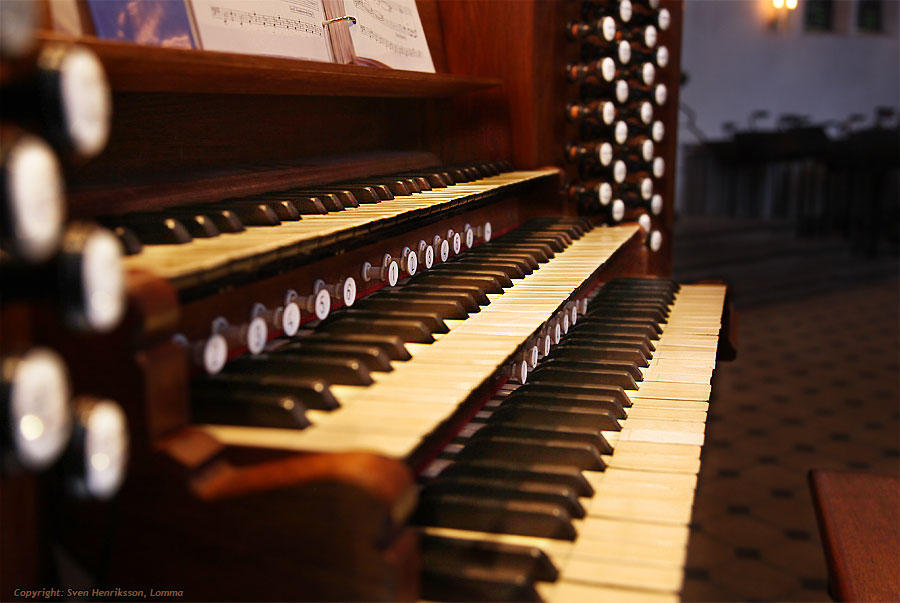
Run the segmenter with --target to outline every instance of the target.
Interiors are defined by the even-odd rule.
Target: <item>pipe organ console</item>
[[[721,284],[680,285],[669,280],[681,6],[676,0],[488,1],[418,0],[437,75],[69,38],[46,31],[3,55],[2,92],[18,101],[3,113],[2,250],[3,590],[76,586],[175,593],[187,600],[672,600],[678,596],[725,294]]]

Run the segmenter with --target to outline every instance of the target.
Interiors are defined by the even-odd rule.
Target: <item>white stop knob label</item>
[[[417,256],[413,253],[409,253],[406,259],[407,270],[408,276],[413,276],[417,273],[418,261]]]
[[[446,262],[449,257],[450,245],[446,239],[441,241],[440,250],[440,258],[442,262]]]
[[[315,296],[314,305],[315,315],[319,320],[323,320],[329,316],[331,303],[330,296],[327,290],[321,289]]]
[[[353,305],[355,301],[357,293],[357,285],[355,279],[352,277],[348,277],[343,284],[342,296],[344,305],[349,307]]]
[[[301,314],[299,306],[294,302],[288,302],[284,308],[282,315],[282,329],[287,336],[293,336],[298,332],[300,324]]]
[[[543,356],[546,356],[550,354],[551,350],[552,342],[550,334],[544,336],[543,341]]]
[[[399,267],[397,261],[391,261],[388,268],[388,284],[392,287],[396,285],[398,281],[399,277]]]
[[[204,368],[208,374],[216,374],[220,372],[226,363],[228,351],[226,339],[220,334],[214,334],[206,340],[203,351],[203,364]]]
[[[461,237],[459,233],[454,233],[452,240],[453,250],[454,255],[459,254],[461,250]]]
[[[490,242],[492,234],[492,227],[490,222],[486,222],[483,227],[484,237],[485,242]]]
[[[471,248],[474,244],[474,231],[470,228],[465,231],[466,240],[465,242],[467,248]]]
[[[247,331],[247,342],[248,350],[253,354],[258,354],[262,352],[266,344],[268,337],[268,330],[265,321],[260,317],[256,317],[249,323]]]
[[[426,269],[430,269],[433,265],[434,261],[434,251],[433,247],[428,246],[425,250],[424,262]]]

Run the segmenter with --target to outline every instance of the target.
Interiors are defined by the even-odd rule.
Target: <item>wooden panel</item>
[[[900,601],[900,478],[896,475],[881,475],[859,472],[814,470],[810,472],[810,482],[829,568],[833,596],[842,601]]]
[[[146,46],[85,37],[77,40],[97,53],[105,67],[114,90],[136,92],[186,92],[191,93],[390,97],[425,98],[447,97],[498,85],[495,79],[436,74],[298,60],[285,58]],[[72,41],[72,38],[49,32],[43,32],[40,39]]]
[[[660,229],[663,235],[663,245],[660,251],[651,255],[650,273],[659,276],[670,276],[672,268],[672,245],[676,188],[675,183],[677,168],[676,162],[678,145],[679,92],[681,73],[681,47],[684,6],[683,0],[661,0],[661,6],[669,10],[672,18],[670,28],[664,32],[660,32],[659,42],[668,47],[670,54],[670,61],[667,68],[656,70],[661,82],[667,86],[668,96],[666,106],[657,109],[665,126],[665,135],[659,155],[666,159],[666,172],[663,178],[655,183],[664,200],[665,205],[662,215],[654,219],[654,226]]]
[[[511,157],[517,168],[537,167],[537,139],[534,88],[533,81],[535,20],[534,1],[511,2],[492,0],[472,2],[464,0],[447,0],[439,3],[444,40],[465,40],[465,43],[448,44],[446,49],[447,67],[454,74],[501,77],[504,83],[502,90],[478,95],[477,103],[488,108],[487,116],[496,115],[494,108],[505,107],[509,111]]]

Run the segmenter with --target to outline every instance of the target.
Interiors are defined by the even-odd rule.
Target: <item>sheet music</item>
[[[349,14],[357,18],[357,25],[350,28],[351,35],[357,56],[375,60],[397,69],[431,72],[435,71],[416,5],[414,0],[344,0]]]
[[[240,53],[282,56],[309,60],[332,61],[322,23],[324,16],[321,0],[255,0],[251,3],[244,0],[191,0],[202,49]]]

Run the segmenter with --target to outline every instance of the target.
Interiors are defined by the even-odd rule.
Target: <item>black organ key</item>
[[[432,269],[422,274],[417,276],[415,280],[416,284],[427,284],[437,286],[467,286],[476,287],[484,293],[490,293],[497,294],[503,292],[503,287],[497,279],[489,275],[468,275],[449,273],[439,274]]]
[[[625,408],[633,406],[624,388],[618,386],[600,383],[585,383],[579,384],[573,383],[569,384],[563,383],[546,383],[534,382],[530,380],[516,390],[518,394],[533,393],[544,395],[562,395],[566,393],[606,396],[611,398]]]
[[[364,181],[360,181],[356,183],[375,188],[378,190],[378,186],[386,188],[391,194],[391,200],[395,196],[410,196],[412,193],[405,180],[391,179],[369,179]],[[384,199],[385,199],[382,193],[378,194]]]
[[[485,293],[479,287],[462,285],[444,286],[430,285],[413,280],[403,288],[397,289],[387,289],[381,290],[390,294],[415,296],[421,294],[447,296],[460,302],[468,313],[473,313],[480,311],[480,306],[489,305],[490,302]]]
[[[478,477],[443,477],[439,476],[425,485],[420,494],[420,499],[426,503],[430,497],[446,494],[456,494],[525,501],[549,502],[562,506],[572,517],[581,518],[585,516],[585,511],[579,501],[576,493],[566,486],[527,481]]]
[[[455,458],[464,459],[503,459],[514,458],[534,463],[541,462],[569,466],[582,470],[601,470],[606,467],[601,455],[601,451],[592,445],[559,439],[492,436],[472,437],[463,448],[456,453]],[[580,426],[595,427],[601,420],[596,416],[592,416],[586,411],[569,413],[576,419],[581,419],[585,422]],[[552,417],[547,413],[547,418],[563,421],[562,412]],[[522,417],[535,416],[535,422],[540,415],[536,412],[531,415],[522,411]],[[516,416],[511,411],[509,416]],[[590,424],[592,420],[596,423]]]
[[[260,225],[278,225],[283,221],[294,221],[300,219],[300,214],[296,207],[289,202],[266,199],[257,197],[244,199],[230,199],[222,202],[221,207],[231,209],[237,213],[245,224]],[[242,210],[257,216],[255,222],[243,215]]]
[[[533,231],[525,230],[518,232],[509,233],[496,240],[497,243],[510,242],[518,243],[523,242],[534,242],[550,244],[555,251],[561,251],[572,242],[573,238],[566,229],[552,230],[543,231]]]
[[[541,244],[518,243],[519,242],[502,245],[491,242],[479,246],[467,252],[467,257],[479,257],[483,256],[490,257],[499,254],[520,254],[524,257],[530,257],[535,263],[547,263],[555,254],[549,246]]]
[[[634,326],[618,323],[614,321],[600,322],[596,324],[590,324],[585,320],[583,325],[577,329],[577,334],[602,335],[623,335],[644,336],[652,340],[656,340],[660,338],[654,328],[636,325]]]
[[[589,314],[580,319],[578,324],[593,325],[607,325],[612,326],[616,325],[633,326],[643,326],[647,327],[654,333],[658,335],[663,333],[658,321],[651,318],[622,315],[615,315],[601,314],[597,315]]]
[[[230,392],[240,391],[249,392],[265,392],[271,395],[289,396],[299,400],[306,408],[327,411],[338,409],[340,405],[328,388],[328,384],[321,379],[296,376],[251,375],[225,372],[214,376],[197,377],[192,384],[192,387],[203,389],[211,396],[217,394],[226,395]]]
[[[548,383],[596,384],[617,386],[627,390],[637,390],[637,385],[631,375],[625,371],[607,370],[597,370],[590,373],[585,373],[581,371],[555,367],[539,367],[528,377],[529,381]]]
[[[628,310],[646,312],[652,312],[667,318],[669,312],[668,304],[664,301],[642,300],[630,300],[626,303],[615,299],[608,295],[606,296],[599,296],[592,300],[588,304],[588,312],[608,312]]]
[[[454,559],[461,559],[475,561],[482,565],[500,568],[520,568],[535,580],[550,581],[557,579],[558,572],[549,557],[537,547],[514,545],[509,544],[434,536],[425,534],[421,539],[422,555],[429,556],[434,560],[450,561]]]
[[[636,366],[645,368],[649,366],[649,360],[642,350],[623,346],[617,347],[614,345],[599,347],[585,345],[569,344],[567,341],[566,345],[557,347],[552,353],[552,357],[557,358],[572,358],[576,359],[590,356],[596,359],[607,360],[619,360],[633,362]]]
[[[355,305],[354,308],[376,311],[396,311],[400,312],[409,311],[415,312],[420,311],[425,311],[433,313],[444,319],[464,320],[469,314],[460,302],[447,298],[430,298],[423,296],[419,298],[415,298],[408,296],[385,295],[379,293],[363,300]]]
[[[330,320],[323,323],[318,328],[327,333],[354,334],[394,335],[404,342],[415,343],[432,343],[434,339],[427,326],[420,321],[412,319],[360,319],[344,317],[338,319]]]
[[[203,214],[195,213],[180,213],[175,215],[176,219],[183,224],[193,238],[212,238],[220,235],[220,231],[210,218]]]
[[[143,246],[136,233],[129,227],[120,225],[112,227],[112,231],[122,244],[124,255],[134,255],[140,253],[142,250]]]
[[[532,404],[550,406],[557,405],[601,409],[608,410],[615,419],[626,419],[626,414],[621,403],[611,396],[605,395],[583,393],[565,392],[554,393],[550,392],[539,393],[535,392],[520,392],[516,391],[499,401],[498,407],[513,406],[523,404]]]
[[[346,189],[302,189],[304,190],[288,191],[288,193],[300,196],[305,195],[317,197],[321,199],[324,197],[334,198],[337,204],[343,209],[358,207],[360,203],[353,191]],[[370,194],[375,197],[374,190]]]
[[[459,264],[453,262],[434,266],[427,274],[436,275],[447,275],[467,277],[467,276],[492,278],[504,288],[508,288],[513,286],[512,280],[505,270],[493,269],[490,266],[482,265],[471,267],[465,264]]]
[[[611,317],[625,317],[642,318],[652,320],[658,323],[665,323],[667,318],[666,314],[657,308],[649,307],[637,307],[633,308],[629,306],[611,305],[600,304],[595,306],[589,306],[589,310],[588,315],[601,315]]]
[[[131,215],[112,218],[102,221],[112,227],[119,225],[125,226],[134,232],[142,244],[149,245],[177,245],[189,243],[194,239],[185,227],[179,220],[160,214],[131,214]]]
[[[612,360],[603,360],[591,358],[574,359],[570,358],[563,358],[550,356],[542,361],[539,366],[543,368],[556,368],[589,371],[606,370],[621,371],[628,374],[635,382],[642,381],[643,376],[637,365],[632,362]]]
[[[221,233],[238,233],[246,230],[238,215],[234,212],[228,209],[218,209],[208,206],[199,206],[192,208],[173,208],[166,211],[172,215],[189,214],[198,214],[207,216]]]
[[[565,425],[536,425],[526,422],[506,419],[501,415],[487,423],[479,423],[480,428],[477,433],[483,436],[494,436],[533,439],[538,439],[542,438],[576,442],[590,445],[605,454],[612,454],[612,448],[604,437],[600,430],[592,427]]]
[[[316,332],[295,338],[292,342],[302,345],[316,345],[321,342],[338,344],[369,345],[377,347],[392,361],[404,361],[409,360],[411,356],[405,347],[404,340],[397,336],[389,333],[359,333]]]
[[[441,334],[449,332],[449,329],[439,314],[435,312],[428,312],[423,309],[383,310],[368,310],[354,306],[353,308],[346,311],[339,316],[335,315],[335,320],[342,320],[344,316],[357,320],[378,320],[383,319],[414,320],[419,322],[430,333],[437,333]]]
[[[277,349],[272,353],[301,357],[351,357],[364,364],[369,371],[389,372],[393,370],[390,364],[390,357],[379,347],[374,345],[358,344],[343,342],[333,342],[322,340],[309,340],[300,342],[290,343]]]
[[[444,267],[456,267],[477,270],[481,268],[487,269],[493,271],[495,270],[504,272],[508,278],[513,279],[523,278],[532,272],[530,267],[523,268],[519,263],[512,262],[508,262],[495,258],[488,257],[483,259],[463,257],[446,264],[442,264],[437,268]]]
[[[511,459],[456,459],[441,471],[440,475],[448,476],[455,475],[498,477],[514,479],[523,479],[545,483],[561,484],[570,487],[581,496],[592,496],[594,492],[593,488],[578,469],[570,466],[552,464],[545,462],[538,462],[534,463],[517,458]]]
[[[482,263],[486,265],[493,266],[504,267],[508,272],[509,278],[521,278],[533,272],[538,266],[537,262],[530,256],[516,256],[509,254],[497,254],[481,257],[471,257],[467,255],[454,261],[461,265],[478,265]]]
[[[224,370],[230,374],[245,374],[251,376],[269,375],[273,376],[319,378],[331,384],[356,385],[369,385],[373,382],[366,365],[353,357],[343,356],[300,356],[284,354],[264,354],[252,356],[243,356],[230,362]]]
[[[255,200],[260,200],[269,203],[273,203],[285,205],[291,207],[296,214],[311,213],[321,213],[321,207],[327,212],[335,212],[344,210],[344,206],[338,196],[330,193],[312,194],[270,193],[252,198]],[[279,211],[279,217],[285,219]]]
[[[439,188],[445,188],[452,185],[452,181],[439,172],[422,172],[418,173],[410,173],[398,174],[401,176],[412,176],[424,179],[432,189]]]
[[[551,503],[496,500],[455,494],[446,494],[433,496],[426,504],[420,504],[411,521],[416,524],[476,531],[511,534],[568,540],[575,540],[577,534],[570,516],[562,506]]]
[[[237,200],[227,202],[227,204],[220,204],[212,205],[213,208],[223,210],[229,210],[235,214],[245,226],[277,226],[282,223],[274,209],[264,202],[245,202]]]
[[[655,346],[649,337],[630,335],[600,334],[590,334],[574,329],[562,337],[566,345],[588,345],[593,346],[598,344],[609,345],[618,345],[627,346],[639,350],[649,358],[655,350]]]
[[[246,425],[260,427],[291,429],[303,429],[311,423],[305,415],[306,408],[300,400],[294,396],[275,393],[260,389],[254,390],[234,390],[217,388],[213,389],[206,388],[201,385],[194,385],[191,390],[191,408],[193,422],[232,425]]]
[[[422,596],[425,600],[474,601],[502,601],[537,602],[542,601],[534,585],[534,581],[526,570],[515,567],[497,569],[485,566],[479,562],[460,559],[456,560],[448,560],[444,558],[434,558],[423,551],[422,560]]]
[[[590,408],[582,406],[564,406],[560,404],[520,401],[519,403],[504,405],[496,409],[491,416],[491,420],[531,425],[537,427],[578,427],[609,431],[618,431],[622,429],[611,410],[600,408]],[[547,460],[551,462],[563,462],[560,457],[547,456]],[[555,440],[551,437],[547,437],[548,441],[563,441],[563,439]],[[598,453],[608,451],[598,449]]]

